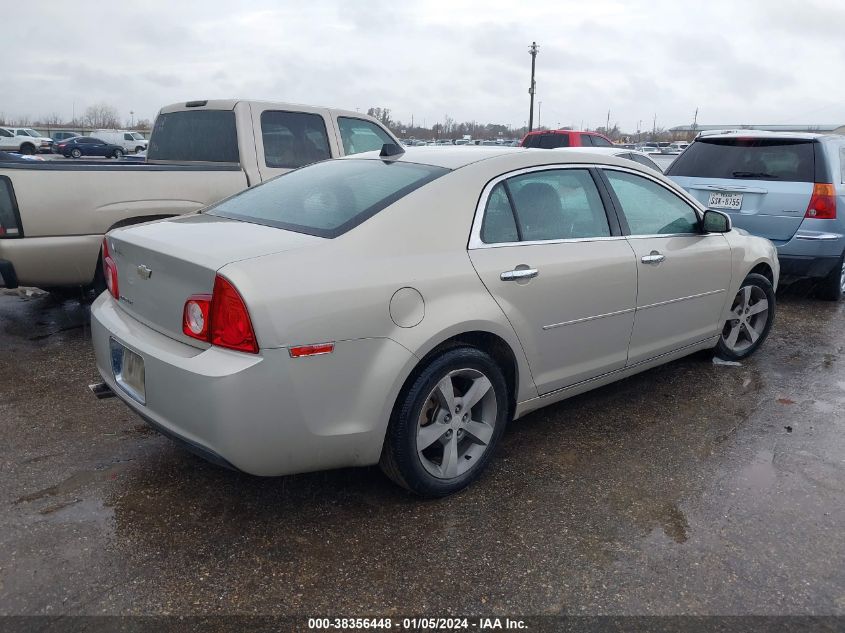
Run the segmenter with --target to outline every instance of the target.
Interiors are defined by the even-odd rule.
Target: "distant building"
[[[790,132],[807,132],[827,134],[845,134],[845,124],[775,124],[771,125],[755,124],[727,124],[723,125],[688,125],[672,127],[669,131],[675,139],[691,139],[697,134],[704,131],[733,130],[745,129]]]

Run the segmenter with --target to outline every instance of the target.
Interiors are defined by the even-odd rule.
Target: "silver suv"
[[[669,167],[666,174],[707,207],[720,210],[730,215],[734,226],[771,240],[777,248],[782,275],[786,277],[807,277],[819,279],[818,295],[825,299],[839,300],[845,292],[845,219],[841,215],[845,207],[845,136],[741,130],[700,136]]]

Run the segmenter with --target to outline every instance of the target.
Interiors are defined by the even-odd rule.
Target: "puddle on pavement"
[[[774,455],[772,450],[764,449],[757,452],[752,462],[740,471],[739,476],[740,481],[749,486],[756,489],[765,489],[771,487],[775,482],[777,474],[773,463]]]
[[[35,501],[46,498],[73,493],[90,484],[116,478],[119,472],[127,467],[127,463],[121,462],[99,470],[83,471],[74,474],[58,484],[21,496],[14,501],[14,505]]]

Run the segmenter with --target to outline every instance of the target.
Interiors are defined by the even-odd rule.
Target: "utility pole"
[[[698,107],[697,107],[694,114],[694,118],[692,126],[692,135],[694,139],[696,135],[697,123]]]
[[[528,132],[532,131],[533,127],[533,113],[535,89],[535,71],[536,57],[538,53],[539,47],[536,42],[532,42],[532,44],[529,48],[529,52],[532,58],[531,67],[531,81],[529,90],[530,98],[530,109],[528,125]]]
[[[652,141],[656,141],[656,112],[654,115],[653,124]]]
[[[637,143],[641,142],[641,128],[642,120],[639,120],[637,124]]]
[[[542,127],[541,122],[541,115],[542,101],[538,101],[538,119],[537,121],[539,130]]]
[[[608,110],[607,116],[607,120],[605,129],[605,133],[610,139],[610,130],[609,126],[610,116],[610,110]]]

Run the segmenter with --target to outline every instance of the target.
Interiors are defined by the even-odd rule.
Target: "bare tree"
[[[115,107],[105,103],[100,103],[88,107],[85,111],[83,118],[84,123],[93,128],[103,128],[107,129],[120,127],[120,119],[118,111]]]
[[[142,130],[148,130],[152,129],[152,122],[148,119],[139,119],[135,124],[133,129]]]

